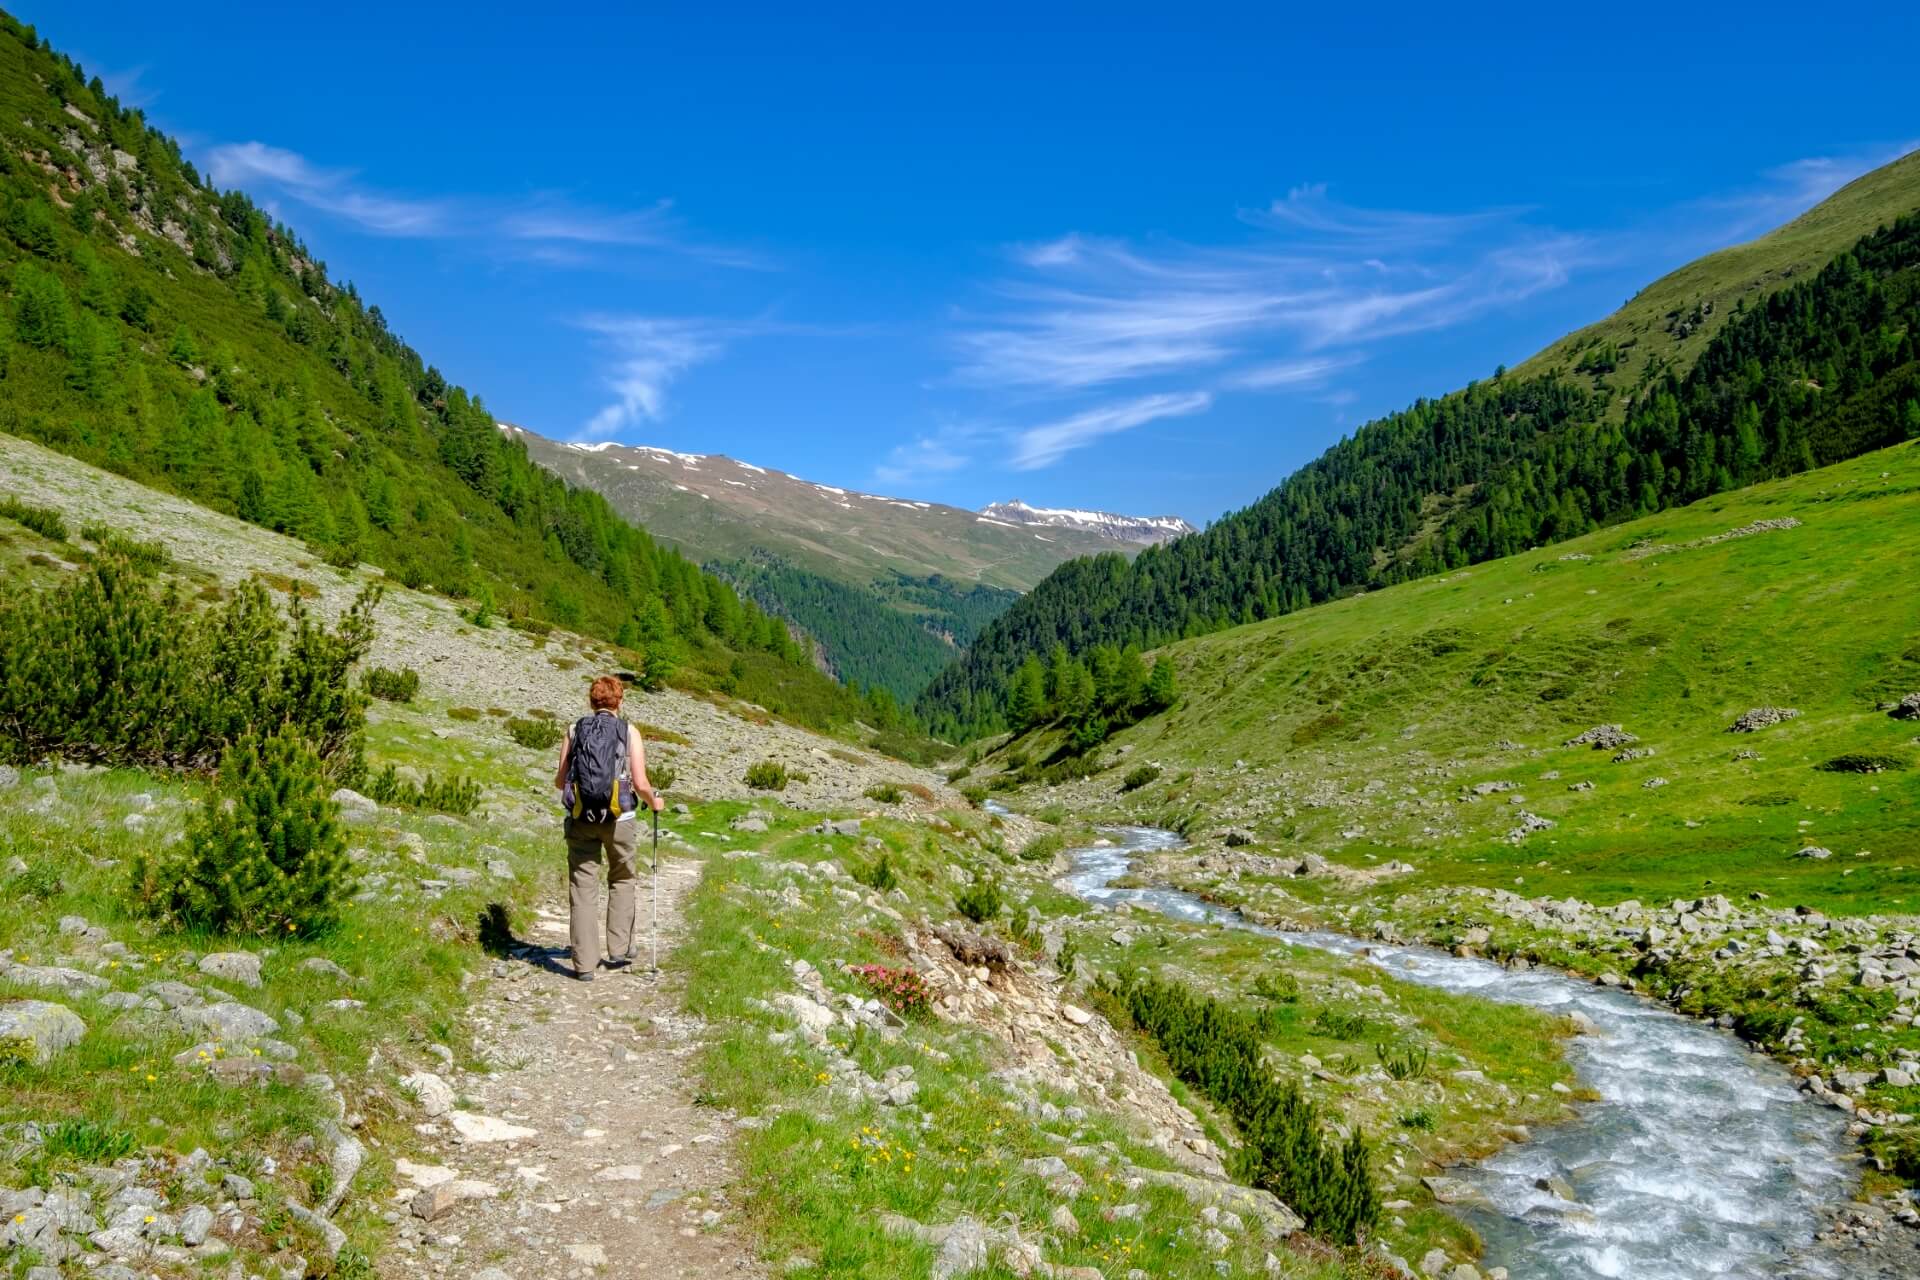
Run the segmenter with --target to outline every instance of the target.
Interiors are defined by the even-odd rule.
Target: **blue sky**
[[[1519,360],[1690,257],[1766,230],[1920,139],[1912,91],[1917,6],[1560,7],[1290,6],[666,6],[326,5],[323,19],[297,6],[201,2],[190,20],[150,3],[65,3],[14,9],[180,139],[199,165],[280,214],[429,360],[508,419],[550,435],[725,453],[829,483],[975,506],[996,499],[1183,515],[1199,524],[1251,501],[1360,422]]]

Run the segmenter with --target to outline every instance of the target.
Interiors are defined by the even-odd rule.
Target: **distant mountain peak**
[[[1177,516],[1135,516],[1083,509],[1038,507],[1017,498],[1009,501],[992,503],[979,510],[982,517],[1017,526],[1071,529],[1130,544],[1154,544],[1197,531],[1188,522]]]

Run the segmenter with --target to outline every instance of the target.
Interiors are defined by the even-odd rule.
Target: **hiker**
[[[555,780],[566,815],[563,830],[568,852],[571,953],[577,979],[593,981],[601,955],[596,925],[599,867],[604,854],[607,867],[608,894],[606,928],[610,969],[627,967],[635,957],[637,797],[643,797],[656,814],[664,802],[647,777],[642,736],[619,715],[625,687],[618,677],[607,674],[594,680],[587,696],[593,713],[576,721],[563,742]]]

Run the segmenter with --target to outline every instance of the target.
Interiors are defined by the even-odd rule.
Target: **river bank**
[[[1883,1213],[1842,1206],[1855,1179],[1843,1114],[1807,1101],[1784,1068],[1748,1051],[1729,1034],[1659,1008],[1626,992],[1532,966],[1517,971],[1474,957],[1327,932],[1292,933],[1247,919],[1191,892],[1169,887],[1114,887],[1138,855],[1166,854],[1184,843],[1171,833],[1123,828],[1120,844],[1076,850],[1063,884],[1104,907],[1141,905],[1179,919],[1230,925],[1283,941],[1362,958],[1403,980],[1571,1015],[1590,1033],[1569,1044],[1568,1055],[1591,1094],[1570,1123],[1523,1136],[1464,1175],[1427,1178],[1434,1199],[1452,1203],[1486,1243],[1486,1261],[1526,1274],[1574,1277],[1630,1275],[1782,1275],[1872,1277],[1912,1274],[1911,1232],[1888,1234]]]

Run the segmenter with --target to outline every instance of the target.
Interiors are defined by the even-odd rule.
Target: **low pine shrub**
[[[142,855],[134,865],[134,899],[146,913],[180,927],[254,936],[315,935],[331,927],[353,886],[349,861],[321,761],[303,738],[288,729],[268,736],[248,735],[227,752],[217,784],[190,823],[185,841],[157,858]]]
[[[1256,976],[1253,985],[1255,994],[1273,1003],[1293,1003],[1298,1001],[1301,991],[1299,981],[1293,974],[1282,971],[1264,971]]]
[[[376,667],[367,670],[363,676],[363,686],[369,695],[380,700],[402,704],[411,703],[417,694],[420,686],[419,672],[411,668],[395,669]]]
[[[745,785],[755,790],[776,791],[784,790],[790,778],[788,770],[778,762],[769,759],[758,762],[748,767],[743,777]]]
[[[478,721],[484,713],[480,708],[461,706],[448,708],[447,715],[454,720],[464,722],[471,722]]]
[[[83,571],[45,592],[16,592],[0,597],[0,758],[21,762],[50,755],[103,764],[214,770],[227,746],[248,734],[291,729],[307,740],[331,780],[350,786],[361,771],[366,698],[349,676],[372,642],[377,590],[365,592],[330,630],[317,624],[297,596],[281,612],[258,581],[240,583],[226,600],[200,610],[124,552],[104,550]]]
[[[123,555],[139,569],[148,572],[156,572],[170,568],[173,562],[170,552],[164,544],[157,541],[144,541],[133,539],[97,522],[89,522],[81,527],[81,537],[95,544],[97,554],[105,552]]]
[[[931,1008],[932,992],[921,975],[907,967],[894,968],[876,964],[850,966],[849,972],[861,980],[881,1002],[902,1015],[917,1015],[926,1013]]]
[[[1056,969],[1064,977],[1071,977],[1077,964],[1078,951],[1077,942],[1070,932],[1064,938],[1054,961]]]
[[[480,784],[462,776],[441,777],[429,774],[422,783],[415,784],[399,776],[396,766],[389,765],[379,773],[367,776],[365,794],[378,802],[404,808],[458,815],[468,815],[477,808],[482,797]]]
[[[1423,1107],[1417,1107],[1399,1114],[1396,1121],[1401,1127],[1422,1132],[1430,1132],[1436,1128],[1436,1120],[1430,1109]]]
[[[1143,764],[1129,771],[1122,780],[1121,789],[1123,793],[1137,790],[1154,782],[1161,774],[1161,770],[1157,765]]]
[[[960,788],[961,795],[974,807],[979,808],[983,806],[989,793],[987,788],[976,785]]]
[[[12,520],[54,542],[64,542],[69,535],[63,516],[57,510],[30,505],[10,497],[0,500],[0,516]]]
[[[1221,1002],[1153,977],[1103,981],[1101,989],[1123,1005],[1137,1027],[1158,1042],[1175,1074],[1203,1092],[1232,1116],[1242,1141],[1233,1161],[1236,1178],[1272,1192],[1298,1212],[1313,1232],[1338,1244],[1354,1244],[1379,1218],[1380,1200],[1370,1172],[1371,1151],[1358,1129],[1342,1144],[1327,1134],[1315,1105],[1303,1095],[1295,1081],[1278,1079],[1263,1060],[1263,1040],[1253,1019]]]
[[[889,782],[872,785],[864,791],[865,797],[882,804],[893,805],[900,803],[904,794],[899,785]]]
[[[520,746],[537,750],[546,750],[558,745],[564,731],[559,724],[551,720],[532,718],[512,718],[505,723],[509,736]]]
[[[671,763],[663,758],[656,760],[649,760],[647,768],[648,779],[658,791],[665,792],[672,787],[677,777],[677,771]]]
[[[990,878],[982,877],[960,891],[955,900],[957,908],[964,917],[977,924],[983,923],[998,916],[1003,903],[998,883]]]
[[[878,892],[885,893],[896,887],[898,883],[897,875],[891,861],[889,852],[883,852],[875,862],[868,866],[855,868],[851,874],[859,882]]]

